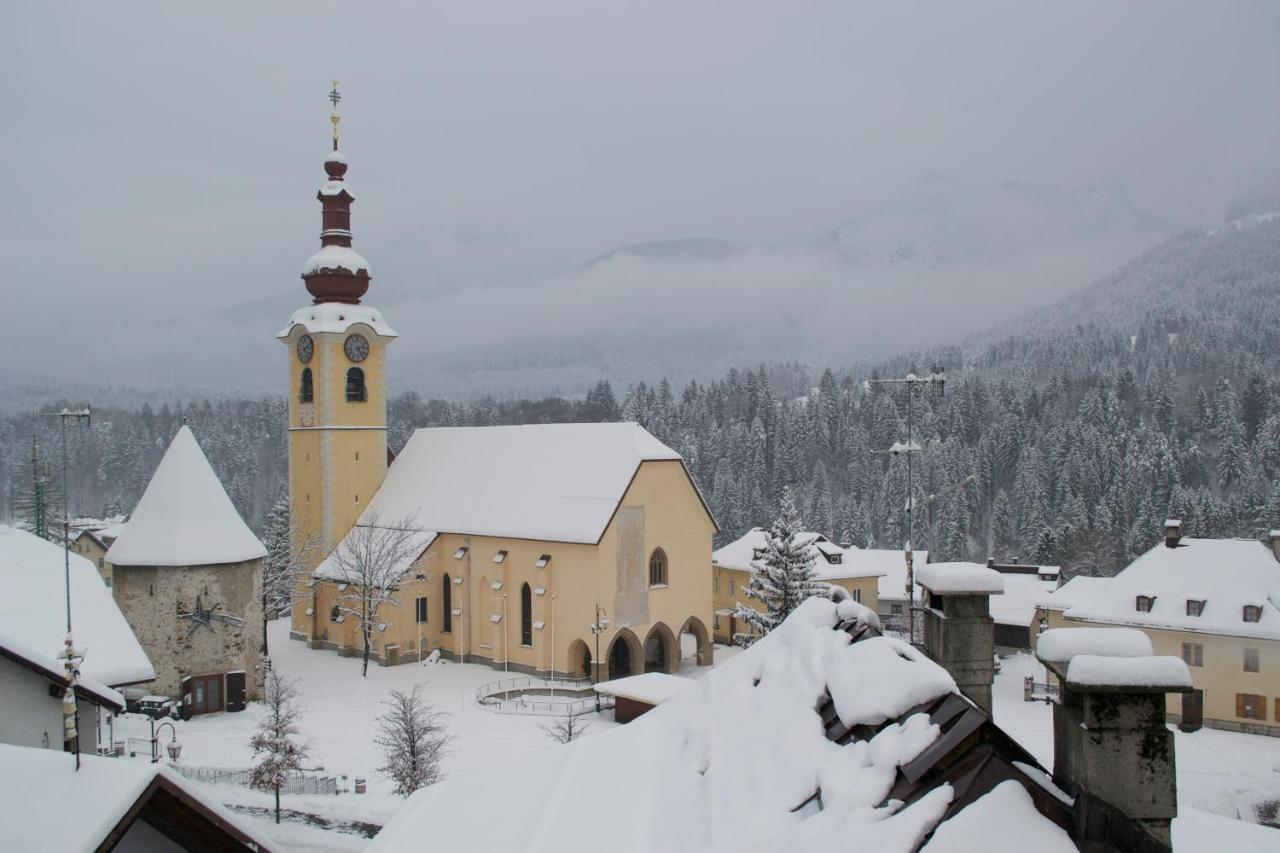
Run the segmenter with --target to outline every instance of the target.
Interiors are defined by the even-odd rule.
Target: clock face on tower
[[[344,346],[344,351],[349,360],[356,362],[361,362],[367,358],[369,351],[369,343],[363,335],[357,334],[353,334],[346,339]]]
[[[297,340],[296,350],[297,356],[300,362],[305,363],[309,363],[312,358],[314,349],[313,339],[308,335],[304,334]]]

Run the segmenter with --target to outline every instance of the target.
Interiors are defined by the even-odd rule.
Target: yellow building
[[[1111,580],[1075,578],[1041,603],[1032,630],[1033,645],[1042,619],[1045,628],[1117,625],[1139,628],[1150,637],[1155,655],[1176,655],[1188,664],[1195,689],[1192,693],[1168,696],[1168,719],[1193,727],[1200,718],[1209,727],[1280,736],[1280,607],[1274,592],[1280,588],[1280,531],[1271,531],[1271,548],[1255,540],[1201,539],[1181,536],[1181,522],[1168,523],[1165,542],[1150,549]]]
[[[417,430],[390,467],[386,433],[386,347],[397,336],[377,310],[359,303],[370,282],[368,263],[352,249],[346,160],[336,149],[324,163],[329,179],[318,192],[324,215],[321,250],[307,262],[302,275],[316,303],[297,311],[278,337],[289,349],[289,476],[296,545],[314,541],[323,559],[292,612],[291,636],[351,656],[362,652],[361,619],[346,611],[353,577],[333,551],[354,548],[384,525],[411,528],[412,553],[397,567],[393,600],[378,609],[372,655],[383,665],[417,660],[431,653],[526,672],[587,675],[599,660],[601,677],[677,668],[682,655],[680,637],[688,633],[698,664],[710,664],[711,579],[704,572],[716,526],[679,455],[634,424],[575,424]]]
[[[735,635],[750,632],[749,628],[734,616],[738,603],[760,612],[764,609],[763,603],[746,595],[753,570],[752,564],[763,556],[767,544],[765,529],[757,527],[713,553],[711,566],[714,610],[713,632],[717,642],[728,644],[734,642]],[[877,552],[873,553],[850,547],[842,547],[818,533],[807,532],[799,534],[810,540],[809,549],[814,558],[814,571],[817,579],[846,590],[855,601],[859,601],[874,611],[878,609],[878,581],[885,573]],[[901,554],[892,551],[901,560]]]
[[[105,556],[110,544],[104,542],[95,531],[86,529],[73,539],[71,545],[71,550],[91,561],[98,570],[108,588],[112,587],[112,576],[110,564],[105,561]]]

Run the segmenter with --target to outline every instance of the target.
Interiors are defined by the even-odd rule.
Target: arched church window
[[[651,586],[667,585],[668,581],[668,564],[666,554],[661,548],[657,548],[652,553],[649,562],[649,581]]]
[[[525,646],[532,646],[532,601],[531,588],[527,582],[521,588],[521,644]]]
[[[451,632],[452,622],[452,617],[451,590],[452,584],[450,574],[445,574],[442,579],[442,602],[443,608],[442,627],[442,631],[447,633]]]
[[[313,376],[311,368],[303,368],[301,375],[299,398],[301,402],[308,403],[313,401]]]
[[[346,389],[346,401],[361,402],[366,401],[366,393],[365,378],[363,370],[358,367],[353,367],[347,370]]]

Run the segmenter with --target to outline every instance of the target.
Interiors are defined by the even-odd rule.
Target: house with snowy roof
[[[156,669],[150,692],[178,699],[185,714],[243,710],[246,700],[256,698],[262,681],[261,610],[262,559],[267,552],[237,512],[188,426],[184,424],[171,441],[128,522],[105,556],[113,567],[115,600]]]
[[[682,655],[680,637],[687,634],[698,663],[711,663],[711,579],[706,569],[716,525],[679,454],[634,423],[562,424],[416,430],[393,462],[387,446],[387,348],[398,336],[378,310],[360,302],[370,285],[369,263],[352,249],[348,162],[336,148],[323,164],[328,178],[316,196],[322,207],[321,250],[304,265],[302,277],[314,303],[298,310],[278,336],[289,352],[289,483],[295,546],[311,545],[318,558],[313,576],[300,584],[291,619],[291,637],[345,656],[363,653],[367,630],[372,658],[384,666],[420,660],[432,654],[530,673],[608,677],[677,669]],[[368,571],[354,577],[346,558],[393,526],[408,533],[379,572],[388,586],[378,592],[377,621],[353,613],[352,596],[372,595]]]
[[[1031,648],[1032,623],[1036,621],[1036,610],[1039,602],[1058,589],[1060,574],[1060,566],[1043,566],[1018,562],[1000,563],[990,557],[986,565],[1004,577],[1004,589],[1000,594],[991,596],[990,609],[995,626],[995,642],[997,649],[1004,651],[1017,651]]]
[[[1185,536],[1180,520],[1167,521],[1165,540],[1143,554],[1113,578],[1089,584],[1059,616],[1046,609],[1047,624],[1133,626],[1146,634],[1157,653],[1180,657],[1190,669],[1195,690],[1169,698],[1168,718],[1192,729],[1201,725],[1280,737],[1280,531],[1272,531],[1267,545],[1256,540],[1204,539]]]
[[[107,519],[85,518],[75,518],[71,526],[74,532],[71,544],[72,551],[84,557],[96,565],[107,586],[111,587],[113,582],[110,563],[105,560],[106,553],[117,538],[126,521],[125,516],[117,516]]]
[[[271,848],[238,818],[193,783],[161,765],[82,754],[78,763],[70,756],[33,748],[0,744],[0,846],[11,851],[57,851],[61,853],[146,853],[150,851],[181,851],[185,853],[267,853]]]
[[[574,851],[733,850],[859,850],[898,853],[986,850],[1070,853],[1077,851],[1169,851],[1178,833],[1172,735],[1165,726],[1159,691],[1187,689],[1190,680],[1180,659],[1154,657],[1126,635],[1116,644],[1128,657],[1113,666],[1094,642],[1069,636],[1060,642],[1058,665],[1067,667],[1072,707],[1055,718],[1055,770],[1048,772],[967,696],[948,666],[964,661],[945,647],[958,636],[946,628],[1001,579],[985,567],[974,566],[929,579],[941,629],[927,634],[938,645],[921,650],[881,632],[877,615],[839,590],[806,601],[777,629],[629,724],[507,763],[503,773],[460,774],[416,792],[374,839],[369,853],[420,850],[423,837],[446,849],[570,853]],[[494,802],[503,803],[503,819],[491,820]],[[1159,671],[1159,684],[1134,672]],[[986,647],[993,643],[988,620]]]
[[[761,611],[763,603],[747,596],[746,592],[756,563],[765,552],[767,535],[764,528],[755,527],[738,539],[716,550],[712,555],[713,592],[715,609],[714,631],[717,641],[729,644],[744,627],[734,615],[738,603]],[[889,570],[885,564],[884,553],[892,553],[900,563],[904,556],[899,552],[882,552],[838,544],[817,532],[804,532],[799,535],[808,541],[808,550],[814,559],[813,569],[818,580],[843,588],[855,600],[875,610],[879,607],[879,581]]]

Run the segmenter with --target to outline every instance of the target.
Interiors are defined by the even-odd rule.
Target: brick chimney
[[[1177,548],[1182,537],[1183,524],[1180,519],[1167,519],[1164,524],[1165,538],[1166,547],[1171,548]]]
[[[929,563],[916,571],[916,581],[925,591],[923,618],[924,647],[927,654],[951,674],[961,692],[990,716],[992,707],[992,688],[994,677],[994,622],[990,614],[990,595],[1003,592],[1004,579],[997,571],[977,563]]]
[[[1167,852],[1171,846],[1171,821],[1177,815],[1175,741],[1166,724],[1166,692],[1191,692],[1191,679],[1185,663],[1176,657],[1152,656],[1150,638],[1136,629],[1062,628],[1046,631],[1037,642],[1037,656],[1059,680],[1062,692],[1054,709],[1054,783],[1075,798],[1074,808],[1082,840],[1109,843],[1122,850]]]

